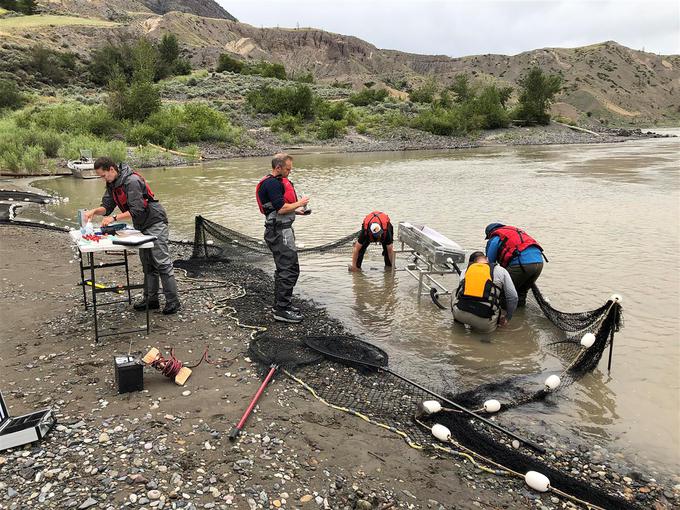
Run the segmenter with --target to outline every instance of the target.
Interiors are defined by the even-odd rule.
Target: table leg
[[[128,304],[132,304],[130,285],[129,270],[128,259],[128,255],[127,250],[124,250],[124,254],[125,268],[126,276],[128,299]]]
[[[94,315],[95,337],[95,343],[98,343],[99,338],[98,331],[97,303],[96,290],[95,270],[94,259],[94,253],[89,253],[88,258],[91,274],[92,298],[93,309]]]
[[[146,277],[146,272],[143,271],[143,277],[144,281],[143,286],[143,292],[144,298],[146,305],[146,332],[148,336],[150,329],[150,316],[149,307],[148,280]],[[141,256],[140,259],[141,261]]]
[[[88,308],[86,292],[86,285],[84,272],[83,259],[83,254],[79,252],[79,264],[80,268],[81,282],[83,293],[83,302],[86,312]]]

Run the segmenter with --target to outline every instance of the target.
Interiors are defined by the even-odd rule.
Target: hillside
[[[76,52],[85,59],[93,48],[100,46],[104,40],[117,40],[142,35],[157,39],[167,32],[175,33],[195,68],[212,68],[220,54],[226,51],[243,59],[266,60],[283,63],[290,73],[312,72],[318,81],[328,83],[345,82],[357,87],[371,81],[390,87],[396,95],[433,77],[442,85],[448,85],[456,74],[467,73],[479,81],[493,80],[513,86],[528,68],[536,63],[547,71],[561,74],[564,79],[564,88],[553,108],[559,115],[579,121],[604,121],[618,125],[677,124],[680,120],[680,55],[663,56],[631,49],[611,41],[579,48],[548,48],[533,50],[512,56],[491,54],[452,58],[445,56],[421,55],[382,49],[358,38],[312,29],[257,28],[237,21],[216,3],[196,0],[49,0],[43,2],[42,9],[54,13],[75,15],[79,18],[63,18],[63,23],[55,23],[53,16],[37,30],[35,22],[25,27],[21,18],[0,19],[0,33],[5,41],[0,51],[19,51],[38,43],[58,49]],[[115,24],[101,26],[104,20],[112,20]]]
[[[100,17],[112,19],[123,19],[133,15],[164,14],[175,11],[206,17],[238,21],[218,4],[210,0],[206,1],[200,0],[73,0],[42,0],[38,2],[42,11],[48,13],[88,16],[89,17]]]

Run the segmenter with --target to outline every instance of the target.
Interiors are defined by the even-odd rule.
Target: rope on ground
[[[213,300],[213,306],[210,310],[221,315],[225,309],[230,312],[223,316],[235,322],[236,326],[241,328],[251,330],[250,338],[252,339],[259,333],[267,331],[267,327],[247,324],[241,322],[238,317],[236,308],[225,304],[228,302],[245,297],[247,293],[244,287],[236,283],[224,280],[203,278],[190,277],[186,269],[180,268],[175,268],[176,271],[181,271],[184,275],[177,278],[180,281],[187,282],[210,283],[217,285],[209,287],[196,287],[188,290],[191,291],[208,290],[232,287],[234,290],[234,294],[219,299]]]

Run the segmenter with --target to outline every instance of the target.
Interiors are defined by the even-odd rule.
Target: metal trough
[[[435,230],[423,225],[416,225],[406,222],[400,222],[398,226],[398,239],[401,243],[401,249],[396,253],[406,253],[414,256],[412,261],[404,270],[419,281],[418,301],[423,294],[429,294],[435,303],[441,307],[436,298],[439,294],[452,294],[442,283],[436,280],[434,276],[442,276],[450,274],[460,275],[458,264],[463,264],[466,259],[466,254],[462,247]]]

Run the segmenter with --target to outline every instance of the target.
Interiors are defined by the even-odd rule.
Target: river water
[[[297,242],[311,247],[357,230],[364,215],[375,208],[389,213],[394,222],[425,223],[470,250],[484,247],[484,225],[497,221],[523,227],[542,243],[549,260],[538,283],[555,307],[566,312],[598,308],[614,291],[623,295],[625,327],[616,337],[612,374],[607,373],[605,359],[598,369],[567,389],[548,405],[539,402],[501,416],[545,435],[579,435],[581,441],[622,453],[629,464],[665,474],[680,474],[680,283],[678,257],[680,246],[680,138],[596,145],[492,148],[443,152],[428,152],[298,155],[291,178],[298,189],[311,197],[312,215],[296,221]],[[432,386],[467,387],[517,374],[548,374],[557,371],[562,363],[543,346],[555,330],[535,309],[520,310],[508,328],[489,336],[469,333],[452,323],[450,311],[437,309],[427,298],[416,302],[417,282],[404,272],[384,273],[378,248],[365,260],[363,274],[347,273],[348,256],[302,257],[302,274],[298,287],[302,295],[325,307],[355,332],[389,352],[391,367]],[[268,159],[252,158],[185,168],[145,170],[144,174],[168,210],[173,238],[192,238],[194,216],[198,214],[252,236],[262,236],[262,220],[254,201],[254,184],[267,172]],[[71,199],[46,210],[51,217],[73,220],[77,208],[97,205],[104,184],[100,181],[61,178],[36,182],[37,187]],[[449,276],[444,282],[455,287],[456,280]]]

